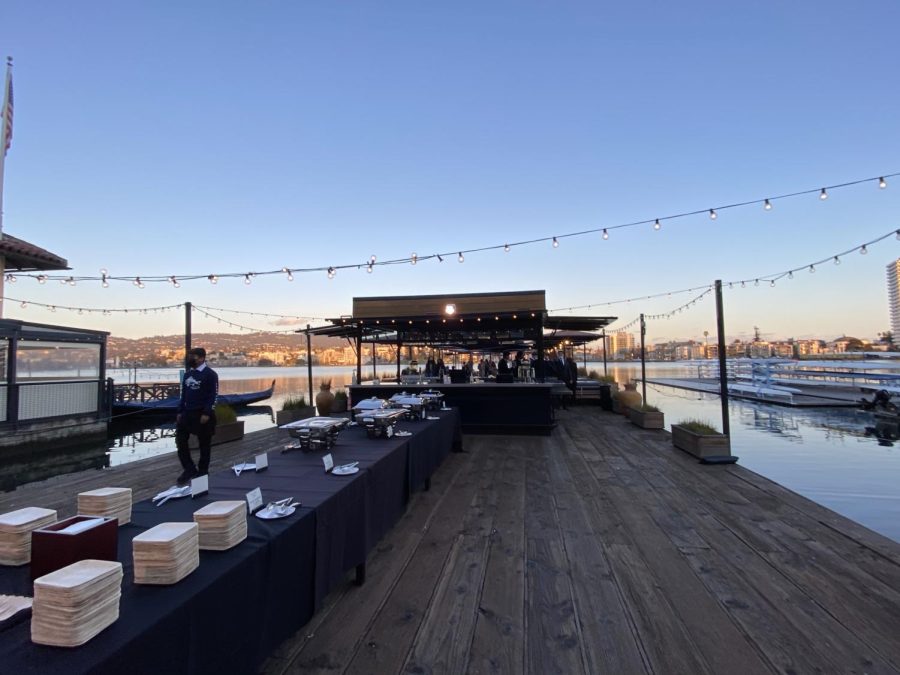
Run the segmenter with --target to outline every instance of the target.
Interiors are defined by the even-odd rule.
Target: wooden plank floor
[[[638,430],[622,418],[590,407],[559,412],[559,425],[551,437],[466,436],[464,454],[452,454],[433,478],[431,491],[415,495],[404,516],[369,556],[367,584],[357,588],[349,581],[330,595],[321,611],[265,663],[263,673],[722,673],[900,673],[900,546],[739,466],[700,466],[693,458],[673,449],[667,433]]]

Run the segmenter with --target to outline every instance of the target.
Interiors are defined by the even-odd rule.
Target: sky
[[[875,182],[777,201],[769,212],[756,205],[670,220],[658,231],[644,225],[573,237],[564,235],[900,172],[900,89],[893,74],[900,55],[900,4],[890,0],[868,2],[486,2],[104,1],[81,2],[6,0],[0,7],[0,54],[14,56],[15,123],[5,169],[3,230],[65,256],[76,275],[200,275],[359,264],[329,280],[324,272],[239,280],[149,284],[80,282],[74,287],[22,278],[5,286],[5,317],[106,330],[123,337],[179,333],[183,312],[134,312],[135,308],[180,304],[307,317],[349,314],[353,296],[546,289],[549,309],[594,305],[564,313],[617,316],[622,326],[642,313],[662,314],[700,294],[672,291],[772,274],[838,254],[900,227],[900,175],[880,190]],[[730,338],[751,336],[756,325],[768,338],[857,336],[872,338],[889,327],[885,266],[900,255],[900,243],[893,238],[775,284],[724,287],[726,332]],[[647,324],[650,340],[687,339],[715,332],[714,303],[711,294],[685,312]],[[559,235],[558,249],[548,242],[471,254],[365,271],[364,262],[462,250]],[[214,315],[252,328],[291,330],[291,320],[209,311]],[[42,310],[29,302],[88,308],[133,308],[127,315]],[[235,329],[195,313],[195,331]]]

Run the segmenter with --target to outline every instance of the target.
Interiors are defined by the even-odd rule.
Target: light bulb
[[[246,285],[250,285],[251,283],[251,279],[249,274],[245,274],[244,277],[244,284]]]
[[[462,252],[459,252],[458,257],[458,261],[459,263],[463,263],[464,261],[465,260]]]
[[[208,278],[211,284],[217,284],[219,278],[215,275],[209,275]]]
[[[376,254],[375,256],[374,254],[370,256],[369,263],[371,265],[375,263],[377,259]]]
[[[288,271],[287,276],[287,280],[291,283],[294,279],[292,272]]]
[[[865,255],[868,253],[866,245],[862,245],[860,248],[860,254]]]
[[[661,224],[659,219],[656,219],[653,226],[655,231],[656,229],[657,231],[661,229]]]
[[[878,184],[879,188],[884,189],[887,187],[887,183],[883,177],[879,177],[879,182]]]
[[[14,275],[10,274],[6,277],[10,283],[14,283],[18,280],[17,279]]]
[[[709,211],[709,215],[710,219],[714,220],[717,218],[717,214],[715,210],[714,209],[710,209]]]
[[[770,281],[770,287],[775,287],[775,281],[774,279]]]
[[[746,285],[745,281],[742,280],[741,283],[741,287],[744,288],[746,287]]]
[[[180,288],[180,284],[177,279],[173,281],[173,286],[176,288]]]
[[[100,271],[101,276],[105,277],[108,276],[108,270],[105,268],[101,268]]]
[[[556,237],[554,236],[552,240],[552,244],[554,248],[558,248],[559,244],[559,243]]]
[[[754,285],[757,286],[759,285],[759,279],[755,279]]]
[[[793,279],[793,272],[791,271],[788,272],[788,277],[789,279]]]
[[[825,188],[822,188],[819,196],[820,200],[825,200],[829,197]]]
[[[814,265],[811,264],[809,267],[809,272],[811,273],[815,273],[815,269]]]
[[[417,255],[414,251],[411,256],[410,262],[413,265],[417,264]]]
[[[839,265],[840,264],[840,260],[838,256],[836,254],[833,259],[833,261],[835,265]]]
[[[20,307],[24,309],[25,308],[27,307],[27,303],[24,301],[22,301],[20,305]]]
[[[367,265],[367,273],[371,274],[373,271],[373,267],[371,263]]]
[[[765,199],[764,205],[764,209],[766,210],[770,210],[772,209],[772,205],[769,199]]]
[[[40,284],[44,284],[48,278],[44,275],[40,275],[36,278]],[[898,239],[900,239],[900,230],[898,230]]]
[[[333,279],[336,275],[336,271],[333,267],[329,267],[327,271],[327,275],[329,279]]]
[[[75,278],[70,276],[67,282],[68,284],[69,285],[74,287],[76,284]]]
[[[604,240],[608,240],[609,236],[608,232],[606,228],[604,228],[602,233],[602,237]]]
[[[105,278],[104,278],[102,282],[102,287],[104,288],[108,288],[109,286],[108,280],[107,282]]]
[[[504,252],[508,253],[510,250],[510,246],[507,244],[505,244],[504,247]]]

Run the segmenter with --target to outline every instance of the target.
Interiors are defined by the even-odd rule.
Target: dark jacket
[[[218,393],[218,375],[207,365],[202,370],[192,369],[186,372],[182,384],[181,396],[178,409],[178,414],[190,411],[200,411],[204,414],[211,416]]]

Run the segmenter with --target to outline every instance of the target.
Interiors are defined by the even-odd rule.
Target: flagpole
[[[5,158],[7,151],[7,135],[9,131],[7,127],[9,121],[8,114],[9,99],[11,84],[12,57],[8,55],[3,98],[3,106],[0,110],[0,147],[0,241],[3,236],[3,202]],[[0,255],[0,320],[3,316],[5,291],[4,285],[6,270],[4,256]]]
[[[8,111],[11,82],[12,57],[7,55],[7,65],[4,86],[4,94],[2,110],[2,126],[0,126],[0,144],[2,144],[2,152],[0,152],[0,239],[2,239],[3,225],[3,204],[4,178],[5,158],[7,151],[6,143],[8,131],[7,127],[8,121]]]

